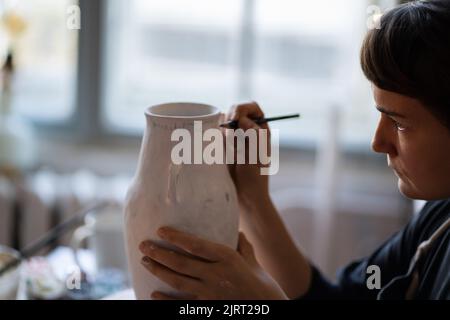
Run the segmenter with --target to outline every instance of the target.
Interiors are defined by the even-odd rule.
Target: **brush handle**
[[[21,261],[28,258],[32,256],[59,238],[67,232],[71,230],[82,222],[85,216],[89,213],[109,205],[111,203],[105,202],[101,202],[93,205],[82,210],[69,219],[54,228],[47,233],[29,246],[19,252],[20,254],[20,259],[15,259],[6,264],[0,271],[0,277],[8,271],[13,268],[20,264]]]
[[[294,114],[292,115],[280,116],[276,117],[266,118],[255,118],[251,120],[255,122],[258,125],[274,121],[283,120],[287,119],[300,118],[300,114]],[[238,120],[234,120],[220,125],[220,127],[228,128],[231,129],[237,129],[239,126],[239,122]]]

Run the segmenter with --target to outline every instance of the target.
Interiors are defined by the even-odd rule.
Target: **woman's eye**
[[[397,129],[397,130],[402,131],[406,130],[405,129],[405,127],[400,123],[398,121],[392,120],[394,124]]]

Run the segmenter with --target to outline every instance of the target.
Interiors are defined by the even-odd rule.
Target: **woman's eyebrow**
[[[385,114],[389,116],[402,118],[406,118],[406,116],[393,111],[390,111],[386,109],[385,108],[380,106],[376,106],[377,110],[380,112]]]

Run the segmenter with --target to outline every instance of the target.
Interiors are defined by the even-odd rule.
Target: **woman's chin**
[[[423,188],[420,190],[416,187],[400,178],[398,180],[398,188],[402,195],[410,199],[417,200],[424,200],[429,201],[446,199],[449,197],[449,193],[442,190],[435,190],[428,188]]]
[[[398,180],[398,188],[402,195],[403,195],[408,198],[413,199],[423,199],[423,195],[422,195],[409,184],[400,178]]]

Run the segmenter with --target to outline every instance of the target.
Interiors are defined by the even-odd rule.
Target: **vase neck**
[[[220,115],[214,115],[209,117],[197,118],[173,118],[155,117],[147,114],[146,119],[147,125],[147,129],[153,130],[164,131],[172,131],[178,129],[185,129],[189,131],[194,131],[194,125],[198,126],[201,125],[203,131],[214,128],[219,128],[219,119]]]

